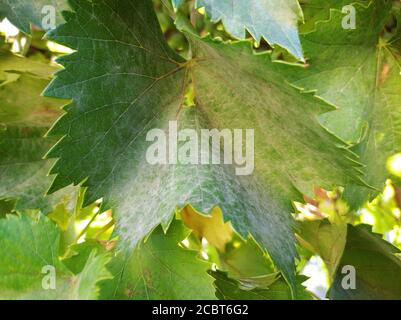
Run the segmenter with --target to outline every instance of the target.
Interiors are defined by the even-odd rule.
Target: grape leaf
[[[58,257],[60,232],[50,220],[41,215],[37,222],[26,216],[19,217],[15,216],[9,216],[5,219],[0,219],[0,240],[2,247],[0,254],[0,299],[7,299],[96,299],[99,291],[96,283],[111,277],[105,266],[109,261],[109,256],[102,254],[91,253],[81,273],[75,276],[61,262]],[[50,267],[55,271],[55,289],[45,289],[46,276],[51,276]]]
[[[322,123],[345,140],[357,144],[353,149],[360,157],[360,161],[366,165],[366,182],[378,190],[382,189],[387,175],[385,165],[387,157],[401,150],[400,126],[401,94],[400,60],[398,47],[401,40],[396,37],[389,40],[383,40],[380,36],[388,17],[393,1],[379,0],[373,2],[366,8],[360,4],[353,4],[356,11],[356,29],[342,29],[342,21],[344,14],[337,10],[332,10],[330,20],[318,23],[315,32],[307,34],[302,37],[302,43],[308,59],[308,66],[297,70],[290,66],[281,64],[283,72],[288,71],[288,78],[295,86],[309,90],[317,89],[317,95],[337,106],[338,110],[321,116]],[[350,185],[346,190],[346,196],[352,206],[356,207],[362,204],[364,200],[372,198],[378,191],[358,186]]]
[[[215,299],[213,284],[213,278],[208,275],[207,270],[211,268],[211,264],[200,260],[197,256],[197,252],[183,248],[178,244],[189,235],[190,231],[179,220],[173,220],[165,235],[160,225],[153,231],[147,240],[141,243],[133,252],[125,250],[110,263],[110,269],[115,276],[113,280],[105,283],[102,291],[105,299],[130,299],[135,300],[152,299],[174,299],[179,300],[196,299]]]
[[[41,27],[43,18],[48,14],[48,10],[42,10],[46,6],[54,6],[56,15],[56,23],[59,24],[63,22],[61,15],[61,11],[68,9],[67,0],[34,0],[36,1],[28,0],[0,0],[0,15],[5,17],[19,29],[27,34],[30,34],[32,24],[38,27]]]
[[[205,7],[206,11],[214,22],[222,21],[228,33],[239,39],[244,39],[246,35],[246,29],[259,44],[262,37],[272,46],[278,45],[286,49],[297,58],[303,61],[304,59],[303,55],[297,27],[298,21],[303,19],[302,11],[297,0],[197,0],[196,7]]]
[[[365,225],[360,225],[356,227],[348,224],[347,240],[345,249],[332,286],[329,292],[330,299],[345,300],[401,299],[401,260],[398,255],[401,251],[381,238],[381,235],[372,233],[371,226]],[[351,266],[355,268],[356,280],[356,289],[347,289],[342,286],[343,279],[347,276],[347,272],[342,273],[343,266]]]
[[[255,288],[248,290],[241,289],[241,285],[239,281],[234,279],[229,278],[225,272],[217,271],[209,273],[215,278],[216,295],[221,300],[291,300],[291,292],[283,279],[279,279],[272,284],[265,288]],[[307,278],[299,275],[297,278],[297,292],[299,292],[298,297],[299,300],[312,300],[311,294],[306,291],[302,284]]]
[[[321,221],[305,221],[299,224],[298,231],[299,238],[298,239],[301,245],[321,257],[325,263],[329,271],[330,280],[334,276],[343,253],[346,242],[347,226],[345,223],[337,224],[332,224],[325,220]]]
[[[75,196],[75,190],[71,187],[47,197],[44,196],[53,178],[47,176],[53,161],[43,160],[43,156],[55,142],[54,138],[47,139],[43,137],[48,129],[61,113],[60,107],[63,105],[63,101],[39,96],[49,82],[51,74],[57,69],[48,65],[6,53],[1,53],[0,58],[0,74],[3,80],[0,87],[0,199],[17,199],[16,210],[33,209],[39,209],[46,213],[50,212],[60,201],[71,201]]]
[[[167,226],[177,206],[182,207],[189,203],[200,212],[210,212],[216,205],[220,206],[226,220],[231,220],[235,229],[245,237],[250,233],[265,247],[286,278],[291,281],[294,277],[294,238],[290,213],[292,209],[290,200],[312,191],[314,185],[328,186],[345,184],[348,180],[359,179],[358,165],[353,154],[347,150],[347,145],[318,124],[316,115],[331,108],[310,94],[305,94],[287,85],[267,56],[253,54],[250,41],[228,44],[192,36],[195,59],[186,62],[170,50],[164,40],[149,0],[126,1],[99,0],[94,2],[82,1],[70,1],[75,13],[69,14],[68,22],[48,34],[51,39],[79,51],[58,60],[65,67],[46,90],[48,96],[72,99],[73,103],[65,107],[66,114],[55,124],[50,134],[65,137],[49,152],[48,157],[58,159],[51,172],[57,174],[51,192],[73,183],[89,187],[85,199],[85,205],[103,197],[105,207],[112,207],[117,220],[117,231],[125,245],[134,246],[158,224]],[[255,173],[251,176],[236,177],[233,165],[150,165],[146,159],[146,151],[150,144],[146,141],[146,133],[152,128],[169,129],[169,120],[179,120],[178,129],[193,128],[199,133],[202,128],[255,128]],[[192,108],[182,107],[184,89],[191,76],[195,85],[197,106]]]

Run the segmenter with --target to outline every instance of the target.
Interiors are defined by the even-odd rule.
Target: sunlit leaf
[[[69,299],[96,299],[98,295],[97,282],[110,278],[110,274],[105,267],[109,260],[108,256],[104,254],[99,254],[94,251],[90,254],[81,272],[75,275],[65,267],[58,257],[60,232],[52,222],[41,215],[37,222],[26,216],[19,217],[15,216],[10,216],[0,220],[0,240],[2,247],[0,254],[0,298],[5,299]]]
[[[17,199],[16,210],[33,209],[39,209],[46,213],[50,212],[61,200],[69,201],[75,197],[75,192],[73,188],[68,188],[45,198],[46,191],[54,178],[48,176],[53,161],[43,160],[44,155],[55,142],[55,138],[43,138],[47,131],[54,122],[61,114],[61,107],[66,101],[43,97],[41,93],[48,84],[52,74],[57,68],[25,58],[2,52],[0,56],[0,73],[4,78],[0,86],[0,199]]]
[[[297,0],[197,0],[196,7],[205,7],[206,12],[210,15],[213,22],[222,21],[228,33],[239,39],[245,39],[247,30],[255,40],[259,43],[262,37],[273,46],[277,44],[286,49],[300,60],[304,59],[297,28],[298,22],[303,19],[302,12]]]

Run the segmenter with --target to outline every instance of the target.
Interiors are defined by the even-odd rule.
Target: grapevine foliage
[[[401,152],[401,6],[399,1],[387,0],[356,1],[330,0],[241,1],[225,0],[59,0],[55,1],[0,0],[0,14],[23,32],[12,36],[2,33],[0,45],[0,227],[0,299],[321,299],[305,287],[310,280],[303,273],[304,266],[319,256],[329,283],[326,296],[331,299],[401,299],[401,266],[399,258],[401,201],[396,154]],[[238,175],[235,164],[178,162],[156,165],[148,161],[148,133],[155,128],[167,133],[175,120],[179,130],[190,129],[200,136],[205,129],[229,130],[252,129],[254,169],[250,175]],[[344,288],[344,269],[354,267],[356,290]],[[51,30],[44,30],[43,19],[55,23]],[[212,157],[221,158],[224,153],[211,147]],[[188,147],[187,140],[178,140],[178,149]],[[200,148],[198,156],[202,156],[209,144]]]

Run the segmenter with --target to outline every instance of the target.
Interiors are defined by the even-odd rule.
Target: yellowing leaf
[[[224,221],[222,212],[220,208],[216,207],[212,210],[211,215],[207,216],[197,212],[192,206],[188,205],[182,209],[181,214],[182,219],[188,228],[192,229],[194,233],[199,237],[205,238],[211,244],[215,247],[222,252],[224,252],[226,243],[232,239],[233,234],[233,230],[229,222],[225,223]]]

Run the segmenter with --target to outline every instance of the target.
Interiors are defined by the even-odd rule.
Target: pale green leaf
[[[46,191],[54,178],[48,176],[53,161],[43,160],[44,156],[54,142],[54,138],[43,138],[47,131],[53,123],[61,114],[60,108],[66,102],[50,98],[42,97],[41,93],[48,84],[52,74],[57,68],[25,58],[2,52],[0,56],[0,75],[3,80],[0,85],[0,198],[17,199],[16,210],[33,209],[39,209],[46,213],[50,212],[60,201],[71,201],[75,196],[75,190],[70,187],[51,196],[45,197]]]
[[[110,275],[105,266],[109,261],[109,256],[102,254],[91,253],[81,273],[75,275],[66,268],[58,258],[60,233],[56,225],[42,215],[36,221],[26,216],[19,217],[15,216],[10,216],[0,220],[0,242],[2,246],[0,253],[0,299],[32,299],[36,300],[49,299],[96,299],[98,295],[97,283],[102,280],[109,279]],[[52,282],[49,277],[55,276],[55,287],[50,286]]]
[[[222,21],[228,33],[239,39],[245,39],[247,30],[258,43],[263,37],[271,46],[278,45],[286,49],[297,58],[301,60],[304,59],[297,26],[299,21],[303,19],[302,11],[297,0],[197,0],[196,7],[205,7],[206,12],[211,18],[213,22]]]
[[[353,207],[358,206],[382,189],[387,175],[385,163],[388,156],[401,151],[401,83],[399,53],[399,38],[385,40],[380,37],[392,5],[392,1],[386,0],[373,1],[368,8],[358,3],[352,4],[356,11],[356,29],[344,29],[341,24],[346,15],[339,10],[331,10],[330,20],[317,23],[316,31],[302,36],[302,43],[309,63],[306,67],[296,68],[282,64],[281,70],[288,73],[288,80],[298,87],[308,90],[317,90],[317,95],[338,107],[336,111],[321,116],[322,123],[342,138],[357,145],[353,149],[360,157],[360,161],[366,165],[366,182],[377,190],[351,185],[346,188],[346,195]]]

